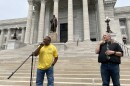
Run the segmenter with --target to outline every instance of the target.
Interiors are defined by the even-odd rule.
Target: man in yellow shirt
[[[46,72],[46,74],[48,82],[47,86],[54,86],[54,78],[53,71],[53,67],[57,61],[58,59],[58,55],[56,47],[52,44],[49,42],[51,42],[51,38],[48,36],[46,36],[43,41],[38,47],[32,54],[35,56],[38,56],[39,54],[38,64],[37,73],[36,82],[36,86],[43,86],[44,76]]]

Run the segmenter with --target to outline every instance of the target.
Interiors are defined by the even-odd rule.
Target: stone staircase
[[[69,57],[71,58],[60,58],[55,66],[55,86],[101,86],[101,80],[99,68],[100,65],[95,58],[73,58]],[[14,59],[15,61],[10,60],[2,61],[0,64],[0,86],[29,86],[30,76],[30,59],[8,80],[7,77],[21,64],[19,63],[23,61],[23,59]],[[130,68],[128,68],[128,65],[130,65],[130,59],[125,57],[122,62],[121,67],[121,82],[122,86],[130,86]],[[34,70],[33,78],[33,86],[35,86],[35,72]],[[45,86],[47,82],[45,78]],[[33,69],[36,70],[36,66],[35,69]]]
[[[64,52],[60,52],[59,56],[60,55],[62,57],[87,57],[85,56],[89,57],[93,56],[91,57],[96,56],[97,56],[95,53],[95,49],[97,42],[87,42],[89,43],[85,42],[79,42],[77,47],[76,43],[73,43],[67,44],[67,48]]]
[[[67,46],[67,50],[63,51],[59,51],[59,59],[54,69],[55,73],[54,72],[55,80],[55,86],[101,86],[102,80],[101,82],[100,71],[100,65],[97,61],[97,56],[94,52],[96,43],[81,43],[77,46],[72,43]],[[19,49],[11,50],[0,51],[0,86],[29,86],[30,84],[30,73],[31,57],[10,79],[7,79],[10,74],[16,70],[16,69],[29,55],[29,54],[37,47],[33,45],[29,45]],[[130,66],[130,58],[125,56],[126,57],[122,57],[122,63],[120,66],[121,73],[120,74],[121,86],[130,86],[130,68],[127,66]],[[33,81],[33,86],[35,86],[37,59],[35,56],[34,62]],[[47,81],[45,77],[45,79],[44,86],[47,86]],[[111,85],[112,86],[112,82]]]

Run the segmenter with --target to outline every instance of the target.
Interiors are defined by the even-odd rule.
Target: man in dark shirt
[[[101,63],[101,68],[100,66],[102,80],[103,84],[102,82],[102,86],[109,86],[110,82],[110,77],[111,77],[113,84],[113,86],[120,86],[120,79],[119,81],[120,77],[120,72],[119,74],[120,70],[119,65],[121,62],[121,58],[123,55],[123,51],[118,43],[113,42],[109,33],[105,33],[103,36],[103,40],[100,41],[96,48],[96,54],[99,54],[98,58],[98,62]]]

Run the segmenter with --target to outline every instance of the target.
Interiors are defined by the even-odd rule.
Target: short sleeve
[[[121,51],[123,56],[123,51],[120,45],[117,43],[117,49],[120,53]]]
[[[56,47],[54,46],[53,50],[54,48],[53,54],[54,58],[58,57],[58,52]]]

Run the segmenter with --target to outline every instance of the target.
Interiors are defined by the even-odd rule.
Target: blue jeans
[[[102,63],[101,66],[101,72],[102,82],[103,82],[102,86],[109,86],[110,81],[110,77],[111,77],[113,84],[113,86],[120,86],[120,79],[119,81],[120,78],[119,71],[120,73],[119,64],[109,63],[105,63],[107,64]]]
[[[48,69],[46,70],[37,69],[37,73],[36,82],[36,86],[43,86],[44,76],[46,72],[46,74],[48,82],[47,86],[54,86],[54,81],[53,70],[53,66]]]

